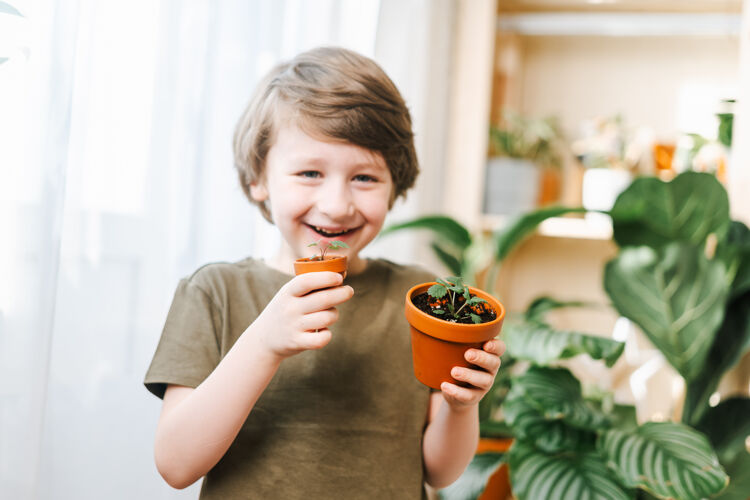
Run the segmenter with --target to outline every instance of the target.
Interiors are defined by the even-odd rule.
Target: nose
[[[353,197],[347,182],[333,178],[327,181],[319,192],[317,203],[316,203],[318,210],[332,221],[342,221],[354,215],[355,209],[353,201]]]

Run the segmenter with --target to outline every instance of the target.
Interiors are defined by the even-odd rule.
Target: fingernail
[[[452,372],[452,376],[456,377],[461,375],[461,369],[459,368],[453,368],[451,374]]]

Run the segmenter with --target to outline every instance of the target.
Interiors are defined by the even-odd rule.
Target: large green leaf
[[[659,250],[646,247],[629,248],[622,250],[618,256],[605,266],[604,286],[618,312],[638,324],[649,338],[678,372],[689,381],[703,374],[704,364],[717,331],[723,319],[728,290],[724,265],[715,260],[707,260],[700,248],[688,244],[673,243]]]
[[[732,297],[739,296],[750,289],[750,230],[744,223],[737,221],[732,221],[725,239],[719,242],[716,252],[716,257],[725,262],[728,270],[728,276],[732,281]]]
[[[379,236],[383,236],[400,230],[411,229],[424,229],[432,231],[442,242],[447,242],[453,245],[458,249],[466,249],[471,244],[472,240],[469,230],[460,223],[451,217],[439,215],[431,215],[396,224],[391,225],[382,230]]]
[[[657,248],[674,241],[689,242],[700,246],[711,233],[721,234],[727,229],[729,221],[729,205],[726,191],[714,175],[694,172],[686,172],[677,176],[670,182],[665,182],[653,177],[638,178],[624,191],[618,197],[610,213],[613,220],[614,239],[621,247],[646,245]]]
[[[725,487],[729,479],[720,464],[706,437],[698,431],[682,424],[667,422],[649,422],[632,431],[614,429],[603,432],[597,443],[598,450],[606,457],[608,466],[615,471],[620,479],[626,486],[642,488],[662,498],[695,499],[709,497],[718,493]]]
[[[525,316],[528,321],[545,322],[545,317],[547,312],[557,309],[571,307],[581,307],[592,306],[595,304],[579,301],[560,301],[551,297],[546,296],[542,296],[533,300],[531,304],[526,309]]]
[[[601,457],[595,453],[585,453],[581,454],[567,453],[549,454],[535,448],[530,444],[517,440],[509,452],[509,465],[514,495],[520,500],[577,500],[581,499],[594,500],[626,500],[634,497],[619,485],[611,471],[606,468]]]
[[[463,473],[456,481],[446,488],[439,491],[439,498],[442,500],[476,500],[484,490],[490,477],[505,461],[505,454],[490,452],[475,455]]]
[[[750,435],[750,398],[740,397],[734,397],[723,401],[715,407],[709,409],[695,428],[705,434],[715,449],[721,463],[732,463],[740,453],[744,453],[746,449],[745,444],[747,439]]]
[[[612,366],[623,352],[624,344],[613,340],[571,331],[555,330],[542,323],[526,322],[521,324],[509,324],[504,328],[503,337],[508,352],[515,358],[527,360],[542,365],[546,365],[557,360],[569,358],[579,354],[588,354],[591,358],[604,360],[608,366]]]
[[[703,413],[708,407],[708,399],[716,389],[723,375],[736,364],[750,347],[750,290],[743,295],[732,300],[726,310],[724,319],[714,338],[700,377],[688,382],[682,420],[686,424],[695,425],[702,417]]]
[[[719,500],[748,500],[750,497],[750,454],[746,451],[742,451],[731,463],[723,464],[730,478],[729,486],[715,499]]]
[[[532,366],[523,374],[513,378],[512,386],[503,406],[503,415],[517,438],[527,440],[539,448],[550,452],[564,450],[582,450],[591,449],[595,436],[593,431],[608,427],[609,421],[607,417],[582,397],[580,382],[565,368],[549,368]]]
[[[443,248],[443,246],[436,242],[432,242],[431,247],[439,259],[446,267],[452,275],[456,275],[458,276],[462,274],[462,261],[449,251]]]

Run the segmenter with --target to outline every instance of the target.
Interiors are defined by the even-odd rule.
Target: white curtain
[[[85,0],[0,1],[0,180],[0,498],[86,499],[195,498],[199,484],[182,491],[171,490],[156,473],[151,445],[161,403],[140,384],[154,350],[177,281],[205,262],[269,255],[279,238],[243,197],[232,168],[231,137],[235,123],[259,77],[276,62],[313,46],[336,43],[374,57],[391,73],[412,107],[427,184],[394,210],[392,218],[399,219],[430,209],[438,189],[450,42],[452,1],[242,0],[135,0],[128,2]],[[414,260],[418,254],[413,241],[378,242],[370,252],[401,261]],[[9,3],[24,16],[12,15]]]

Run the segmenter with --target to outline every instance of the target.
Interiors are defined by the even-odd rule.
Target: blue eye
[[[377,182],[377,179],[369,175],[361,174],[354,176],[355,181],[370,182]]]
[[[303,171],[297,174],[299,176],[307,178],[316,178],[320,176],[320,173],[317,171]]]

